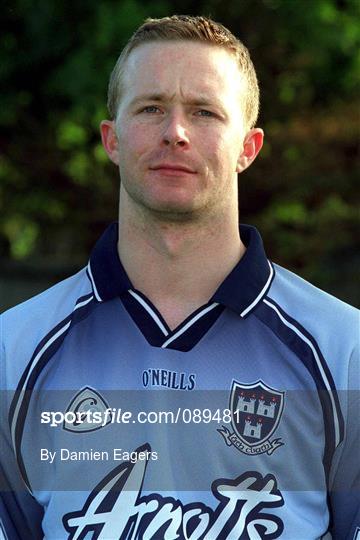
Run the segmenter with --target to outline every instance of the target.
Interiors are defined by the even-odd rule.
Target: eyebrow
[[[130,101],[130,106],[133,106],[139,103],[141,103],[146,101],[150,101],[161,102],[169,100],[169,96],[162,94],[157,93],[155,94],[145,94],[137,96]]]
[[[149,101],[158,102],[164,102],[173,100],[174,95],[171,96],[167,94],[159,93],[155,93],[153,94],[143,94],[136,97],[130,101],[130,106],[136,106],[137,104]],[[185,103],[190,105],[197,106],[213,106],[217,108],[225,115],[226,115],[224,108],[221,104],[217,99],[213,99],[206,96],[200,95],[186,100]]]

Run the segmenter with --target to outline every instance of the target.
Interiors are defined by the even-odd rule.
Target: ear
[[[252,128],[246,135],[244,139],[243,145],[243,149],[237,161],[236,172],[239,173],[243,172],[247,168],[248,168],[255,159],[261,149],[263,144],[264,134],[263,130],[259,128]]]
[[[118,139],[116,133],[115,121],[104,120],[100,123],[100,127],[102,142],[103,146],[107,154],[111,161],[117,165],[119,165],[119,156]]]

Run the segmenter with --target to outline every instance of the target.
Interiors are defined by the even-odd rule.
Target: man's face
[[[237,173],[249,165],[243,161],[244,139],[247,134],[243,105],[246,88],[245,80],[238,67],[234,56],[222,48],[195,42],[168,42],[145,43],[132,51],[125,65],[121,99],[115,124],[108,123],[117,137],[110,157],[119,167],[123,190],[128,202],[160,215],[165,219],[182,219],[215,212],[228,211],[230,207],[237,208]]]

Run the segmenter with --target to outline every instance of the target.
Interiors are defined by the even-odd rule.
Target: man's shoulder
[[[2,354],[6,352],[7,361],[12,363],[10,359],[16,357],[18,366],[20,370],[21,358],[27,361],[43,338],[51,332],[56,332],[57,327],[71,315],[79,302],[88,300],[92,295],[91,283],[84,268],[74,275],[56,284],[48,289],[24,302],[6,311],[0,315],[0,334],[3,350]]]
[[[275,271],[275,277],[264,301],[272,314],[288,329],[289,333],[293,332],[311,347],[319,351],[325,356],[327,364],[339,378],[342,386],[346,386],[346,373],[351,361],[352,365],[358,364],[360,310],[350,305],[318,288],[302,278],[278,265],[274,265]]]
[[[86,273],[86,269],[84,268],[75,274],[59,282],[47,289],[25,301],[9,309],[1,314],[2,320],[11,321],[25,320],[29,317],[41,317],[45,316],[48,318],[57,312],[62,312],[66,313],[74,304],[74,300],[86,294],[91,292],[91,285]]]
[[[339,319],[354,320],[358,320],[359,314],[359,310],[345,302],[317,287],[296,274],[274,263],[275,273],[275,278],[270,289],[269,296],[276,300],[290,313],[295,313],[303,317],[316,315],[329,321],[335,321]]]

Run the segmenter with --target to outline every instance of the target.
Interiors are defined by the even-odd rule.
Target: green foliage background
[[[108,77],[119,53],[129,36],[147,16],[157,17],[178,13],[210,15],[230,28],[249,48],[258,73],[262,94],[259,125],[265,130],[266,142],[262,154],[251,168],[240,177],[240,203],[241,221],[255,224],[262,232],[269,257],[351,304],[360,304],[357,276],[360,257],[355,245],[359,221],[359,192],[357,185],[359,106],[359,2],[355,0],[258,0],[208,1],[84,0],[58,2],[54,0],[15,0],[3,8],[0,37],[0,80],[2,97],[0,112],[0,253],[3,260],[81,266],[85,263],[90,249],[105,226],[117,218],[118,175],[101,148],[98,125],[107,115],[105,103]]]

